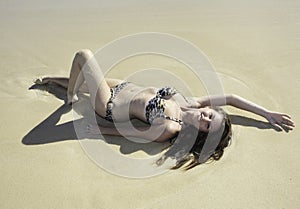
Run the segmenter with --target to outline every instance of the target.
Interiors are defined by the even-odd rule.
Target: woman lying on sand
[[[89,125],[87,130],[91,133],[96,133],[99,129],[103,135],[112,135],[128,137],[135,137],[157,142],[172,141],[171,147],[157,163],[162,163],[169,156],[176,158],[177,163],[174,168],[178,168],[190,161],[186,168],[189,169],[206,161],[209,159],[218,160],[222,157],[224,150],[228,145],[232,137],[230,117],[218,106],[229,105],[257,114],[265,118],[277,129],[289,131],[293,129],[294,123],[289,115],[281,113],[270,111],[236,95],[214,96],[195,98],[186,98],[180,94],[172,87],[157,88],[151,87],[141,87],[125,81],[114,79],[104,79],[97,64],[92,52],[89,50],[82,50],[77,52],[73,61],[70,74],[70,78],[45,78],[38,80],[39,84],[53,83],[67,88],[67,92],[68,104],[72,104],[78,100],[77,94],[79,90],[90,94],[92,105],[96,113],[107,120],[116,124],[116,127],[95,126]],[[146,123],[144,126],[134,127],[129,123],[130,119],[138,119]]]

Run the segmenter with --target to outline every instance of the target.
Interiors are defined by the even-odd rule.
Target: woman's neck
[[[182,114],[181,112],[182,117],[182,121],[187,124],[191,125],[196,123],[197,117],[195,114],[196,114],[195,109],[183,107],[181,107],[181,110]]]

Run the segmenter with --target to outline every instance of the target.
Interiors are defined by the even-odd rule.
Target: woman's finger
[[[287,124],[288,125],[294,126],[294,123],[291,119],[287,118],[283,118],[283,122]]]
[[[280,131],[284,130],[283,129],[281,126],[276,123],[271,123],[271,125],[276,129],[274,130]]]
[[[283,129],[287,132],[294,129],[292,128],[294,127],[284,124],[281,125]]]

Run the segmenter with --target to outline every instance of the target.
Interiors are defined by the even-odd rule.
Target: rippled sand
[[[64,90],[52,89],[52,93],[38,90],[28,90],[35,78],[46,75],[59,76],[68,76],[70,65],[75,52],[79,49],[86,48],[96,51],[111,41],[129,34],[149,31],[168,33],[184,38],[199,47],[208,57],[214,66],[226,92],[240,95],[272,110],[289,113],[299,125],[300,53],[300,2],[295,0],[281,1],[222,1],[205,3],[196,1],[190,1],[183,3],[179,1],[121,1],[113,3],[90,1],[60,1],[55,3],[32,1],[6,1],[0,3],[0,93],[1,117],[0,128],[1,132],[0,149],[1,177],[0,208],[298,208],[300,204],[299,170],[299,132],[297,128],[291,133],[276,132],[261,123],[242,120],[244,125],[234,125],[234,141],[226,151],[225,157],[216,163],[200,166],[188,172],[172,171],[149,178],[135,179],[122,177],[113,174],[101,168],[91,160],[81,146],[83,142],[88,142],[91,146],[106,145],[122,156],[136,158],[151,158],[157,156],[163,145],[154,143],[139,145],[120,139],[113,139],[108,143],[98,140],[80,138],[73,128],[72,113],[63,104]],[[206,92],[187,67],[175,60],[157,55],[146,55],[128,59],[116,66],[109,72],[109,76],[138,80],[159,85],[163,76],[146,74],[136,74],[137,70],[153,68],[169,70],[188,84],[192,94],[200,96]],[[231,108],[226,109],[233,115],[240,114],[258,120],[263,118]],[[243,123],[237,118],[237,123]]]

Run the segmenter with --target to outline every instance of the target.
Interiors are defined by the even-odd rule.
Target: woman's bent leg
[[[65,77],[45,77],[41,79],[40,78],[36,79],[35,83],[38,84],[55,84],[62,87],[66,89],[68,89],[69,82],[69,78]],[[86,83],[83,83],[79,89],[79,92],[84,93],[89,93]]]
[[[41,79],[38,79],[34,82],[37,84],[55,84],[67,89],[68,88],[69,78],[63,77],[45,77]]]
[[[125,82],[125,80],[115,79],[111,78],[107,78],[105,79],[109,87],[112,88],[120,84]]]
[[[104,76],[93,54],[90,50],[84,49],[77,52],[73,61],[71,69],[69,83],[67,92],[68,98],[68,103],[76,102],[77,98],[77,93],[84,81],[86,81],[90,95],[92,105],[94,109],[100,116],[105,117],[106,113],[107,103],[111,95],[109,86],[108,85],[104,78]]]

